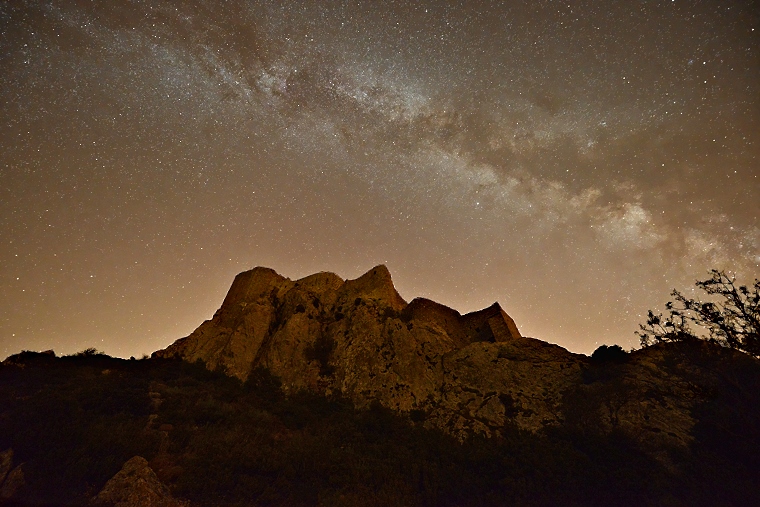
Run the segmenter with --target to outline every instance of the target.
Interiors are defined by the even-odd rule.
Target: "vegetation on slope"
[[[746,442],[757,442],[760,400],[756,363],[749,363],[734,371],[742,391],[714,393],[699,409],[695,446],[672,467],[661,464],[616,431],[606,434],[583,426],[582,405],[568,403],[568,424],[536,435],[508,427],[500,439],[473,438],[464,442],[422,427],[424,413],[403,417],[377,405],[359,412],[342,399],[329,399],[306,393],[284,397],[277,380],[263,370],[255,371],[245,383],[207,370],[200,364],[155,359],[134,361],[117,359],[91,352],[61,358],[26,352],[0,368],[0,449],[13,448],[17,462],[24,462],[26,485],[18,500],[26,505],[77,505],[86,503],[131,456],[142,455],[176,496],[200,506],[235,505],[307,506],[316,505],[401,505],[440,506],[521,505],[760,505],[757,489],[760,464]],[[616,356],[610,361],[597,361],[586,377],[589,384],[614,382],[626,359]],[[744,433],[738,446],[735,432]]]
[[[667,315],[657,314],[650,310],[645,324],[640,325],[639,335],[642,347],[646,347],[656,343],[691,341],[702,339],[717,343],[723,346],[738,350],[760,359],[760,280],[755,279],[752,286],[737,284],[735,277],[729,275],[724,271],[713,269],[710,273],[710,278],[695,283],[696,287],[713,300],[704,300],[688,297],[675,288],[670,295],[675,299],[666,304]]]

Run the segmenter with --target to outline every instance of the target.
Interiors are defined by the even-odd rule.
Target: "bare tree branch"
[[[755,357],[760,357],[760,280],[755,280],[752,288],[742,285],[737,287],[735,278],[722,271],[713,269],[708,280],[696,281],[696,286],[710,296],[719,299],[715,302],[688,298],[675,288],[671,294],[675,300],[666,304],[667,316],[656,314],[650,310],[645,324],[639,324],[640,331],[635,332],[640,338],[642,348],[656,343],[704,339],[719,343],[724,346],[743,351]]]

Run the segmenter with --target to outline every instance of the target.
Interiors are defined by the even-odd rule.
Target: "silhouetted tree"
[[[708,280],[696,281],[696,286],[717,300],[705,302],[687,297],[677,290],[672,291],[675,302],[671,301],[666,304],[667,316],[649,311],[646,324],[640,324],[640,330],[636,333],[640,338],[643,347],[662,342],[707,339],[728,347],[742,351],[756,357],[760,357],[760,280],[755,279],[753,287],[741,285],[737,287],[734,277],[728,275],[723,271],[712,269]]]

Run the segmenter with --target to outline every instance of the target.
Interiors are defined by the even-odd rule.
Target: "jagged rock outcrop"
[[[396,291],[386,266],[379,265],[355,280],[344,280],[332,273],[319,273],[294,281],[261,267],[237,275],[219,311],[190,335],[153,354],[157,357],[177,357],[192,362],[202,360],[209,369],[220,369],[243,380],[257,367],[265,367],[282,380],[285,391],[308,389],[329,395],[338,393],[352,399],[360,407],[375,401],[399,411],[421,410],[430,414],[429,422],[455,434],[496,433],[508,420],[530,431],[559,421],[558,408],[564,388],[580,378],[580,366],[586,357],[521,336],[514,322],[498,304],[466,315],[421,297],[407,304]]]
[[[497,303],[488,308],[465,315],[435,302],[420,297],[407,304],[395,290],[388,270],[381,264],[355,280],[344,280],[332,273],[318,273],[293,282],[268,268],[257,268],[237,275],[219,311],[190,335],[153,354],[157,357],[202,361],[208,367],[245,380],[253,369],[263,367],[281,379],[285,392],[307,389],[327,395],[338,394],[350,398],[359,408],[376,402],[400,412],[423,412],[425,423],[462,438],[472,434],[499,435],[507,425],[534,432],[557,425],[591,428],[606,434],[619,430],[654,452],[688,446],[695,421],[691,412],[704,398],[712,378],[708,370],[697,372],[700,359],[679,362],[675,355],[679,347],[652,347],[636,352],[623,361],[600,365],[583,356],[542,341],[521,336],[514,322]],[[707,358],[721,351],[702,351]]]
[[[136,456],[126,462],[120,471],[111,478],[92,502],[95,505],[114,507],[187,507],[186,503],[174,499],[165,485],[161,483],[145,458]]]

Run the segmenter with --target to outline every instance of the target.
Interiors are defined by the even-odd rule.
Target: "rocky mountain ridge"
[[[189,362],[202,361],[207,367],[244,380],[257,368],[265,368],[280,379],[285,393],[303,390],[349,398],[360,408],[374,403],[424,419],[424,424],[464,439],[473,434],[497,436],[507,424],[532,433],[565,424],[568,419],[582,425],[590,424],[605,431],[621,430],[657,453],[666,448],[683,448],[689,444],[694,420],[690,411],[704,396],[706,385],[714,381],[709,372],[699,372],[701,385],[681,378],[691,366],[663,368],[664,363],[675,364],[667,352],[657,347],[639,351],[600,382],[599,369],[587,356],[571,353],[564,348],[521,335],[514,322],[498,304],[466,315],[422,297],[406,303],[394,288],[388,269],[380,264],[355,280],[344,280],[332,273],[319,273],[293,281],[267,268],[256,268],[237,275],[219,311],[191,334],[153,355],[159,358],[180,358]],[[585,414],[577,415],[577,406],[584,406]]]
[[[578,376],[581,357],[549,344],[541,347],[544,365],[534,364],[543,379],[543,395],[508,389],[516,375],[530,376],[515,369],[490,368],[485,376],[479,361],[486,360],[495,363],[524,348],[535,348],[539,342],[521,336],[514,322],[498,304],[465,315],[428,299],[418,298],[407,304],[395,289],[388,269],[380,264],[355,280],[344,280],[332,273],[319,273],[292,281],[267,268],[256,268],[237,275],[217,314],[187,337],[156,353],[155,357],[178,357],[190,362],[202,360],[209,369],[219,369],[244,381],[253,369],[263,367],[281,379],[286,392],[307,389],[327,395],[338,394],[352,399],[358,407],[375,402],[402,412],[423,411],[429,414],[430,423],[456,434],[496,433],[510,413],[519,426],[533,430],[555,421],[560,393],[551,388],[551,379]]]
[[[380,265],[354,281],[323,272],[293,282],[264,267],[238,274],[218,312],[189,336],[143,360],[112,358],[93,349],[58,358],[54,352],[21,352],[0,363],[0,450],[0,498],[20,505],[223,505],[298,505],[757,505],[760,432],[760,362],[750,356],[703,340],[658,344],[628,353],[617,347],[600,347],[590,358],[521,334],[499,304],[466,315],[424,298],[406,303],[395,290],[388,270]]]

